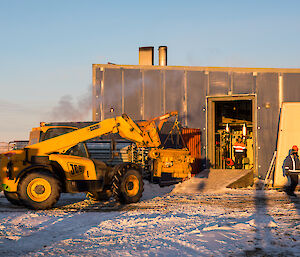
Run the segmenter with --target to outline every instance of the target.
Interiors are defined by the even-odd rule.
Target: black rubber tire
[[[7,200],[14,205],[21,206],[22,206],[22,204],[17,193],[15,192],[9,192],[4,190],[4,194]]]
[[[22,204],[30,209],[39,210],[49,209],[53,207],[59,199],[61,191],[61,185],[58,179],[52,174],[46,170],[40,170],[29,173],[26,176],[22,178],[18,185],[18,192],[19,198]],[[40,201],[36,201],[29,196],[31,195],[28,195],[27,189],[31,182],[32,182],[37,179],[43,179],[41,180],[46,181],[50,184],[51,191],[48,197],[44,200]]]
[[[129,165],[118,165],[115,169],[115,174],[113,178],[113,182],[112,187],[113,194],[116,200],[123,204],[135,203],[139,201],[142,196],[144,189],[144,185],[143,181],[142,176],[139,170]],[[138,188],[137,193],[133,195],[129,195],[127,190],[126,189],[126,182],[129,176],[133,176],[138,182]]]
[[[106,191],[96,192],[88,192],[87,195],[88,198],[94,201],[107,201],[111,198],[112,194],[113,193],[109,190],[104,190]]]

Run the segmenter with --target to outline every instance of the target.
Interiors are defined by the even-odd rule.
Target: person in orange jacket
[[[284,191],[290,196],[294,196],[297,197],[297,196],[294,192],[298,183],[298,174],[296,173],[293,174],[292,172],[295,171],[299,171],[300,169],[300,162],[298,153],[298,149],[297,145],[293,145],[289,155],[286,158],[284,162],[284,174],[282,175],[289,177],[290,183],[291,184],[287,187],[286,187]]]
[[[238,169],[242,169],[242,160],[245,154],[246,148],[245,144],[242,142],[242,138],[240,137],[238,137],[238,138],[234,145],[233,144],[235,159],[235,168]]]

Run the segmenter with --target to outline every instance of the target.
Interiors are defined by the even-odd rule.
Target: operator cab
[[[33,128],[31,132],[30,131],[29,145],[35,144],[49,139],[54,138],[61,135],[66,134],[78,129],[79,128],[67,126],[48,126],[44,124],[46,123],[41,122],[41,126],[36,128]],[[63,154],[67,155],[70,155],[89,158],[89,154],[85,143],[83,142],[82,142],[72,147]]]

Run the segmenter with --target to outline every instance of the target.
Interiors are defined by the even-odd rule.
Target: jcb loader
[[[20,150],[11,151],[3,154],[1,157],[0,174],[1,183],[6,197],[11,203],[18,205],[23,205],[32,209],[49,209],[57,202],[62,192],[74,193],[79,192],[89,192],[92,198],[98,200],[104,200],[109,198],[113,194],[117,200],[123,203],[132,203],[140,201],[143,191],[143,181],[140,167],[133,163],[122,163],[112,168],[107,166],[104,162],[83,157],[79,152],[84,152],[85,146],[82,142],[97,137],[107,134],[117,133],[122,137],[131,141],[135,142],[138,147],[147,147],[157,151],[161,143],[155,123],[155,119],[144,122],[138,125],[130,118],[125,114],[115,118],[107,119],[95,124],[79,129],[69,128],[69,133],[47,138],[43,141],[32,144]],[[189,156],[185,156],[183,161],[182,170],[189,170],[190,164],[194,159]],[[170,113],[160,117],[159,128],[165,119],[178,113]],[[185,148],[184,153],[189,153]],[[42,131],[35,130],[37,133]]]

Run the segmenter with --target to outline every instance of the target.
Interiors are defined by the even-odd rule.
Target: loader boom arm
[[[125,114],[122,115],[115,118],[106,119],[100,122],[93,125],[64,134],[51,139],[46,140],[42,142],[28,146],[26,149],[30,149],[31,155],[45,155],[53,153],[64,153],[70,148],[76,145],[81,142],[101,136],[107,134],[114,133],[118,133],[122,137],[131,141],[135,142],[138,146],[145,147],[158,147],[161,143],[158,137],[153,137],[146,131],[141,130],[137,124],[129,117]]]

